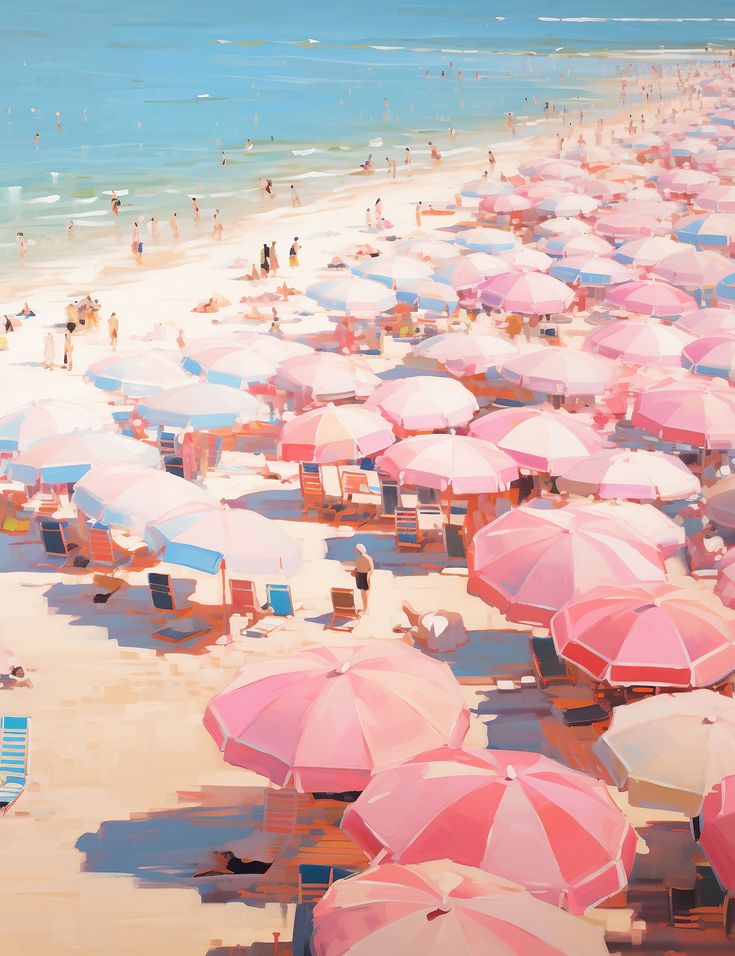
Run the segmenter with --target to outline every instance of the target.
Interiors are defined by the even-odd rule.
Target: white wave
[[[382,137],[376,137],[368,141],[368,145],[375,148],[383,147],[383,141]]]
[[[316,39],[312,38],[308,38],[305,42],[311,45],[314,45],[319,43],[320,41]]]
[[[320,151],[315,148],[309,148],[307,149],[294,149],[290,152],[295,156],[308,156]]]
[[[211,97],[212,96],[208,93],[200,93],[202,94],[197,94],[196,98],[199,99],[206,99]]]
[[[217,39],[213,42],[215,42],[222,45],[233,44],[235,41],[223,39]]]
[[[39,197],[29,200],[29,204],[53,204],[59,201],[61,197],[57,194],[47,196]]]
[[[480,50],[474,49],[460,49],[442,48],[439,52],[446,54],[460,55],[463,54],[478,54]]]
[[[129,194],[129,190],[125,189],[119,189],[115,191],[118,197],[122,196],[126,196]],[[112,196],[113,190],[104,190],[102,195]]]
[[[85,205],[90,205],[98,201],[99,196],[95,196],[87,198],[77,198],[72,201],[76,204]]]
[[[71,217],[67,214],[56,214],[41,216],[38,217],[39,220],[53,221],[58,220],[66,220],[73,218],[74,220],[81,219],[107,216],[107,211],[103,210],[95,210],[93,211],[78,213]]]
[[[395,46],[373,45],[369,45],[369,48],[378,51],[398,51],[406,48],[402,46]]]

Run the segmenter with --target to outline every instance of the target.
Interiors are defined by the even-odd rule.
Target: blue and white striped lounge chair
[[[29,759],[29,738],[30,718],[24,717],[3,716],[0,720],[0,814],[6,813],[23,791],[26,784]]]

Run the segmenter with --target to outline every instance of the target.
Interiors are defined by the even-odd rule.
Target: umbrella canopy
[[[461,190],[461,195],[468,198],[481,198],[499,195],[506,195],[512,192],[513,188],[510,183],[486,179],[482,179],[469,182],[464,185]]]
[[[448,435],[424,435],[411,437],[397,443],[378,459],[378,467],[401,484],[422,486],[450,492],[455,495],[494,493],[505,490],[518,476],[517,466],[508,455],[483,440],[466,436]]]
[[[310,355],[299,356],[282,361],[278,376],[278,382],[286,389],[305,393],[317,401],[327,401],[346,398],[365,397],[373,391],[380,381],[362,360],[332,353],[317,352]]]
[[[682,350],[681,361],[682,366],[699,375],[711,377],[732,378],[735,373],[735,334],[731,332],[718,335],[707,336],[694,340]]]
[[[726,528],[735,528],[735,476],[719,481],[705,489],[706,511],[709,518],[719,526]],[[724,566],[726,562],[724,560],[719,563],[720,568]],[[727,561],[728,565],[732,562]]]
[[[612,211],[600,216],[595,225],[595,230],[598,234],[611,239],[620,240],[633,239],[648,235],[661,235],[668,232],[669,226],[654,216],[637,215],[632,212],[624,212]]]
[[[682,349],[694,340],[691,336],[675,327],[649,323],[625,321],[611,323],[598,327],[584,337],[583,351],[591,352],[632,365],[654,365],[658,367],[680,367]]]
[[[521,751],[445,748],[427,753],[376,777],[344,816],[342,827],[372,858],[379,854],[387,862],[414,864],[447,856],[458,863],[474,866],[519,883],[542,900],[581,913],[624,888],[635,856],[636,835],[599,781],[538,754]]]
[[[576,256],[566,255],[560,260],[552,264],[549,270],[550,275],[566,283],[571,283],[578,280],[583,286],[607,286],[629,281],[634,277],[634,273],[625,265],[610,258],[588,255]]]
[[[456,290],[473,289],[481,283],[484,279],[511,271],[511,266],[503,260],[485,253],[471,253],[473,254],[459,256],[443,265],[434,275],[434,279],[438,282],[448,284]]]
[[[193,375],[200,375],[209,369],[211,363],[220,360],[225,349],[235,354],[245,350],[267,360],[276,366],[286,358],[313,353],[313,348],[307,345],[265,333],[238,331],[222,337],[195,340],[185,346],[182,366]]]
[[[83,405],[49,399],[31,402],[14,409],[0,417],[0,451],[23,451],[37,440],[80,430],[88,430],[98,423],[100,416],[98,412]]]
[[[731,185],[712,185],[707,187],[704,191],[700,192],[697,198],[697,206],[706,210],[718,213],[735,213],[735,186]]]
[[[172,352],[154,349],[147,352],[123,353],[115,352],[111,355],[97,361],[88,367],[84,377],[89,382],[102,390],[121,393],[130,398],[138,398],[156,393],[190,381],[182,369],[178,355]]]
[[[679,554],[685,543],[684,528],[677,523],[653,504],[636,502],[624,499],[606,499],[602,500],[580,502],[576,507],[583,513],[626,524],[640,537],[659,548],[664,558]]]
[[[696,337],[702,337],[725,332],[735,332],[735,310],[727,308],[704,308],[689,311],[683,314],[681,318],[677,320],[677,327]]]
[[[659,317],[678,316],[696,306],[695,300],[677,287],[659,280],[644,279],[631,281],[614,287],[607,292],[606,301],[625,311]]]
[[[196,510],[187,509],[157,520],[148,525],[145,534],[146,543],[153,552],[160,553],[164,561],[212,574],[219,572],[224,562],[230,571],[251,574],[294,574],[302,564],[301,546],[275,522],[253,511],[223,507],[213,509],[200,507]]]
[[[530,271],[543,273],[548,272],[552,262],[552,258],[540,250],[525,246],[520,246],[515,249],[507,252],[501,253],[500,258],[514,270],[529,272]]]
[[[493,254],[514,248],[520,244],[520,240],[511,232],[499,229],[486,227],[471,228],[456,234],[455,241],[458,245],[471,250]]]
[[[253,396],[225,386],[189,381],[188,384],[163,391],[139,401],[137,408],[140,415],[148,424],[180,428],[191,427],[195,429],[224,429],[262,419],[267,415],[262,402]]]
[[[276,376],[278,362],[256,350],[248,342],[241,345],[225,344],[221,346],[198,350],[195,358],[188,356],[184,358],[183,367],[195,374],[204,376],[210,384],[246,389],[253,385],[268,383]]]
[[[200,510],[210,506],[214,508],[217,504],[204,489],[195,484],[156,469],[146,468],[134,463],[100,465],[91,469],[76,483],[72,500],[73,504],[88,517],[109,526],[124,528],[142,536],[148,523],[180,509]]]
[[[330,404],[297,416],[284,423],[280,436],[279,455],[283,460],[326,463],[354,461],[380,452],[393,443],[395,438],[391,427],[381,415],[361,405],[336,405]]]
[[[453,242],[418,237],[401,243],[398,247],[398,253],[410,256],[419,259],[436,263],[445,262],[457,256],[457,248]]]
[[[406,431],[431,431],[464,425],[472,418],[478,409],[477,401],[472,393],[455,379],[424,375],[388,381],[381,383],[367,401],[366,407],[376,410],[394,425]]]
[[[597,208],[599,202],[590,196],[579,193],[568,193],[560,196],[547,198],[538,203],[538,209],[542,212],[558,217],[570,217],[591,215]]]
[[[615,366],[605,360],[577,350],[541,347],[527,350],[506,361],[500,370],[503,378],[521,387],[551,395],[596,395],[605,392],[612,386],[617,374]]]
[[[684,499],[700,493],[700,482],[677,456],[656,452],[612,448],[593,451],[588,457],[580,459],[564,470],[563,477],[559,479],[559,487],[568,492],[580,495],[593,494],[601,498],[615,499],[622,498],[641,500],[673,500]]]
[[[433,336],[412,347],[413,356],[417,359],[433,361],[457,377],[472,376],[494,370],[517,351],[516,345],[506,339],[489,334],[481,335],[468,335],[457,331]]]
[[[652,267],[667,257],[680,251],[682,246],[667,236],[650,236],[622,243],[613,253],[613,258],[620,262],[641,267]]]
[[[605,956],[608,952],[601,928],[530,896],[525,890],[498,877],[442,859],[418,865],[385,864],[361,873],[352,879],[336,881],[315,907],[312,946],[315,956],[365,956],[379,952],[409,956],[475,956],[479,953],[493,953],[505,956],[564,956],[583,952],[586,956]]]
[[[704,796],[727,775],[735,772],[735,701],[710,690],[698,689],[687,693],[661,694],[615,709],[610,727],[595,743],[594,750],[618,788],[627,790],[629,802],[636,806],[678,811],[692,818],[699,812]]]
[[[729,449],[735,447],[735,395],[727,385],[716,380],[709,382],[700,382],[696,380],[666,383],[640,392],[636,397],[631,417],[633,425],[644,429],[665,440],[686,443],[695,447],[718,449]]]
[[[689,168],[679,168],[661,173],[657,178],[656,183],[657,189],[664,193],[675,193],[692,197],[718,182],[717,177],[701,170]]]
[[[562,240],[559,251],[562,256],[587,256],[606,257],[612,255],[614,248],[610,242],[602,237],[592,234],[576,236],[566,240]]]
[[[652,268],[651,273],[675,285],[690,289],[712,288],[733,271],[733,261],[714,251],[701,251],[690,247],[665,258]]]
[[[520,164],[518,168],[520,173],[526,177],[549,179],[559,179],[563,180],[578,176],[584,172],[582,165],[579,161],[551,158],[534,159]]]
[[[735,237],[735,215],[723,213],[709,213],[704,215],[699,215],[682,218],[676,225],[675,234],[680,241],[692,244],[698,247],[705,246],[727,246]]]
[[[562,410],[553,410],[534,407],[518,407],[498,410],[477,419],[470,424],[469,433],[474,437],[490,442],[512,457],[517,466],[555,475],[565,472],[572,464],[601,449],[602,440],[592,428],[578,421],[577,417]]]
[[[284,657],[249,664],[218,694],[209,701],[203,723],[229,763],[252,770],[282,786],[290,785],[303,792],[334,792],[363,790],[372,775],[437,746],[459,746],[467,733],[470,715],[457,683],[447,664],[440,663],[399,642],[372,642],[366,645],[347,647],[312,647]]]
[[[541,236],[553,236],[562,238],[566,240],[573,237],[593,232],[591,224],[576,218],[569,218],[561,217],[547,220],[538,224],[536,231]]]
[[[700,829],[699,844],[706,854],[721,885],[728,891],[735,889],[735,775],[730,774],[717,784],[705,798],[700,813]]]
[[[484,306],[493,309],[504,309],[527,315],[552,313],[562,311],[570,305],[574,297],[573,291],[561,281],[543,273],[527,272],[496,276],[484,282],[479,288],[481,301]]]
[[[716,294],[718,298],[731,302],[735,301],[735,273],[731,273],[719,281],[716,287]]]
[[[476,534],[468,552],[469,579],[468,590],[499,609],[510,621],[547,624],[553,614],[572,599],[582,596],[593,587],[607,585],[656,585],[665,582],[666,573],[662,555],[658,548],[641,537],[627,524],[589,514],[573,506],[551,510],[523,506],[500,516]]]
[[[319,303],[323,308],[346,313],[350,315],[373,315],[387,310],[396,305],[395,294],[381,282],[351,277],[340,277],[335,279],[327,279],[311,285],[306,290],[306,295]]]
[[[36,441],[8,464],[8,472],[11,478],[29,486],[39,482],[54,485],[75,483],[95,465],[114,463],[134,463],[147,468],[160,466],[160,457],[157,448],[118,434],[89,430],[53,436]]]
[[[563,608],[551,619],[550,630],[559,654],[586,672],[595,680],[621,686],[636,684],[672,688],[708,687],[719,683],[735,670],[735,624],[730,616],[694,599],[689,591],[668,587],[652,593],[641,588],[609,588],[596,589]]]
[[[392,258],[381,256],[374,259],[369,259],[351,268],[352,272],[357,276],[379,282],[391,288],[398,286],[405,282],[416,281],[431,275],[433,267],[428,263],[409,256],[399,256]]]
[[[485,197],[480,200],[479,209],[481,213],[487,213],[493,215],[509,215],[515,213],[522,212],[533,208],[534,203],[529,199],[522,195],[514,194],[501,194]]]
[[[431,278],[403,282],[397,294],[398,301],[414,304],[416,308],[427,309],[440,312],[453,312],[459,304],[459,300],[456,290],[450,285],[436,281]]]

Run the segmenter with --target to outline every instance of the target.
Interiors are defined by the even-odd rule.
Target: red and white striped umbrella
[[[682,349],[694,340],[691,336],[675,327],[651,323],[626,321],[612,323],[600,326],[585,336],[583,349],[612,359],[618,359],[626,364],[680,367]]]
[[[337,405],[329,404],[294,417],[283,424],[279,444],[279,455],[283,460],[328,463],[355,461],[382,451],[396,440],[391,427],[381,415],[361,405]]]

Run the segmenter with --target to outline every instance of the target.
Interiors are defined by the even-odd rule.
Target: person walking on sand
[[[196,197],[192,197],[191,199],[193,214],[194,212],[194,222],[197,226],[200,222],[200,209],[198,205]]]
[[[262,278],[267,278],[270,270],[270,250],[268,244],[263,244],[260,254],[260,269]]]
[[[74,230],[75,228],[74,221],[70,219],[66,227],[67,237],[69,241],[73,240],[74,236]]]
[[[412,162],[412,157],[410,147],[406,146],[404,154],[404,165],[410,166]]]
[[[170,226],[173,238],[179,240],[179,232],[177,214],[176,212],[173,212],[170,218]]]
[[[299,253],[301,246],[299,242],[298,236],[294,237],[294,238],[289,251],[289,265],[294,268],[299,266]]]
[[[417,227],[422,227],[422,202],[418,201],[415,208],[415,219]]]
[[[218,242],[222,240],[223,226],[220,215],[219,209],[216,209],[213,215],[213,237]]]
[[[55,359],[55,344],[51,331],[48,330],[44,338],[43,361],[43,369],[51,369],[54,367]]]
[[[71,372],[73,368],[73,345],[72,334],[68,329],[64,336],[64,352],[63,363],[64,367],[67,371]]]
[[[363,614],[367,612],[369,603],[369,594],[374,567],[374,563],[371,557],[368,555],[364,544],[360,543],[355,546],[357,557],[353,574],[357,589],[360,593]]]
[[[270,273],[273,277],[277,277],[277,272],[279,268],[279,262],[276,249],[276,243],[275,240],[271,242],[269,257]]]
[[[140,240],[141,236],[139,226],[136,220],[132,228],[131,237],[131,251],[133,255],[137,255],[138,247]]]
[[[108,320],[108,331],[110,344],[113,351],[117,351],[119,331],[119,321],[115,312],[112,312]]]
[[[155,216],[152,216],[149,221],[149,229],[152,239],[157,240],[158,236],[158,222]]]
[[[379,228],[382,222],[383,218],[383,207],[381,198],[378,198],[375,203],[374,211],[375,221],[375,225]]]
[[[298,208],[302,206],[300,198],[293,184],[291,184],[290,187],[291,199],[291,203],[293,208]]]
[[[183,329],[179,329],[178,334],[176,339],[176,343],[179,349],[182,351],[186,348],[186,343]]]
[[[436,162],[440,162],[442,160],[442,156],[438,148],[429,140],[428,146],[429,145],[431,152],[431,157],[432,161]]]
[[[22,262],[25,258],[27,250],[27,244],[23,232],[18,232],[16,235],[16,241],[18,248],[19,257]]]
[[[396,179],[397,167],[396,161],[386,156],[387,170],[388,174],[388,178],[392,179]]]
[[[272,179],[266,179],[265,190],[266,195],[272,200],[275,200],[275,191],[273,185]]]

